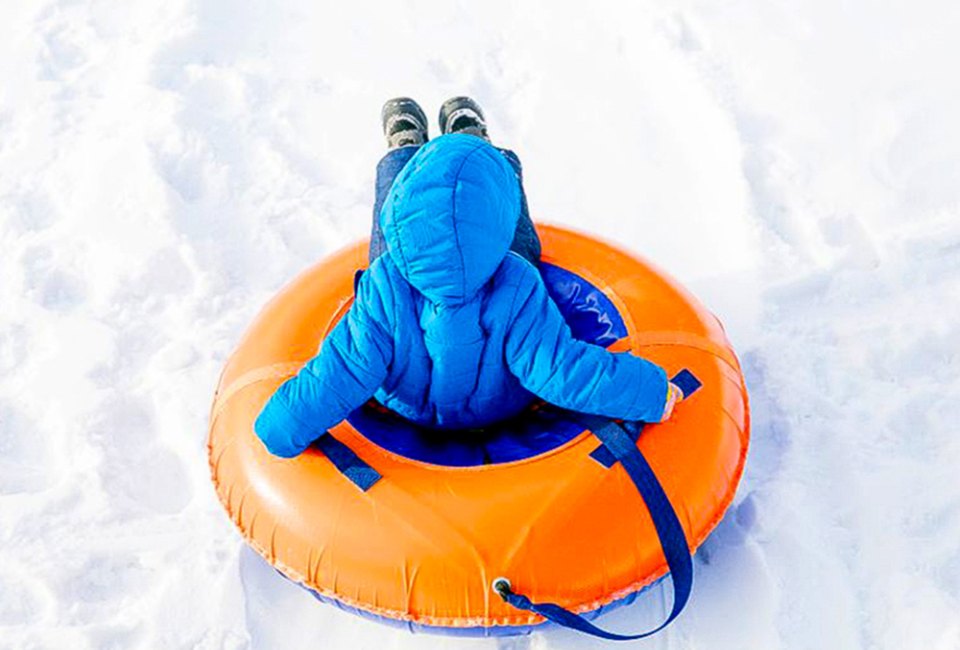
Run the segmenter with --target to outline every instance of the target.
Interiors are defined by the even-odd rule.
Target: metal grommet
[[[512,593],[512,586],[509,579],[501,576],[494,579],[491,584],[492,590],[499,595],[502,599],[506,600],[508,596]]]

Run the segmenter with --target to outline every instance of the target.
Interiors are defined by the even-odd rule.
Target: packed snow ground
[[[368,231],[374,165],[382,151],[377,112],[385,98],[409,93],[433,114],[446,96],[470,93],[486,107],[494,138],[522,155],[534,217],[590,230],[652,258],[694,289],[719,314],[742,357],[753,402],[753,443],[745,477],[730,513],[699,555],[692,605],[668,631],[633,648],[960,648],[960,165],[960,13],[955,3],[783,2],[623,2],[598,6],[569,2],[419,2],[7,0],[0,8],[0,648],[287,648],[584,648],[604,645],[558,630],[509,641],[416,637],[338,612],[286,583],[242,543],[214,496],[204,455],[207,411],[221,364],[261,305],[298,270]],[[661,617],[670,601],[668,586],[603,619],[616,630],[640,629]]]

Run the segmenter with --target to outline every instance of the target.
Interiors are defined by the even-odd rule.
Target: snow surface
[[[204,453],[208,408],[220,367],[259,307],[298,270],[368,231],[374,164],[383,150],[377,115],[385,98],[409,93],[432,114],[447,96],[470,93],[486,107],[494,138],[521,153],[534,217],[591,230],[654,259],[694,289],[722,318],[743,360],[753,402],[753,445],[736,503],[697,558],[692,605],[668,631],[633,648],[960,648],[960,206],[960,4],[943,2],[623,2],[598,5],[552,2],[421,2],[4,0],[0,19],[0,648],[504,648],[538,650],[605,646],[560,630],[508,641],[412,636],[319,605],[246,549],[213,495]],[[603,620],[616,630],[640,629],[662,617],[671,599],[667,586]]]

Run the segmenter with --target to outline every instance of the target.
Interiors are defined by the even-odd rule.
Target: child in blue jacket
[[[427,120],[417,103],[404,97],[386,102],[382,115],[390,150],[378,166],[377,193],[369,267],[357,284],[354,304],[322,344],[319,354],[276,391],[256,420],[255,431],[271,454],[295,457],[331,427],[372,398],[415,424],[436,429],[479,428],[521,413],[537,396],[564,409],[629,420],[663,421],[683,394],[657,365],[628,353],[615,353],[575,339],[537,271],[541,247],[528,214],[517,156],[490,144],[482,111],[472,99],[460,97],[446,101],[440,112],[441,136],[427,143]]]

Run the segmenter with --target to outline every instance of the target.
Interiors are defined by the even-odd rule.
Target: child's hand
[[[659,422],[665,422],[670,418],[676,404],[684,399],[684,395],[681,389],[675,384],[669,381],[665,405],[663,411],[663,413]]]

